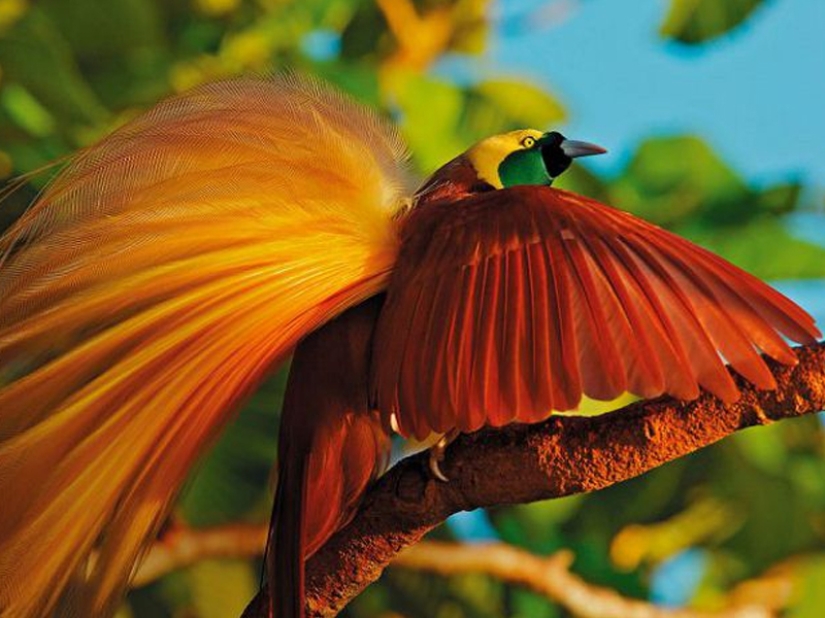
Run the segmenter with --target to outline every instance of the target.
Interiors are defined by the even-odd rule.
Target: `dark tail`
[[[371,299],[343,314],[301,342],[295,352],[285,395],[279,440],[279,473],[266,555],[267,581],[270,593],[270,618],[305,618],[305,561],[338,530],[349,522],[367,486],[384,468],[389,450],[389,438],[376,412],[369,409],[367,384],[372,333],[381,299]]]
[[[307,493],[307,477],[309,458],[307,454],[281,458],[266,558],[266,568],[269,575],[270,602],[270,616],[281,618],[303,618],[305,593],[304,574],[304,540],[305,536],[304,515]]]

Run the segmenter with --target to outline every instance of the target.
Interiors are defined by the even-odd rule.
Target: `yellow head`
[[[466,152],[465,156],[476,170],[478,177],[498,189],[519,185],[551,185],[554,179],[566,170],[573,158],[604,153],[605,149],[590,143],[569,140],[557,132],[544,133],[533,129],[522,129],[490,137],[478,142]]]

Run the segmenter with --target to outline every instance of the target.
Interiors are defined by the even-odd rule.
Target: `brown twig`
[[[768,609],[755,605],[743,605],[715,612],[706,612],[689,609],[660,607],[644,601],[624,597],[612,589],[589,584],[569,570],[574,558],[570,551],[561,551],[547,557],[536,556],[526,551],[501,543],[477,545],[463,545],[430,541],[413,546],[400,553],[393,562],[393,566],[437,573],[446,576],[469,573],[482,573],[509,583],[525,587],[561,605],[580,618],[771,618],[775,614]]]
[[[775,615],[772,609],[781,609],[775,598],[764,603],[749,602],[747,596],[740,600],[738,591],[764,587],[762,580],[769,579],[773,587],[780,585],[778,576],[771,571],[761,578],[737,585],[737,602],[727,609],[716,612],[665,608],[622,596],[613,590],[588,583],[570,571],[574,555],[567,550],[545,557],[536,556],[526,551],[501,543],[469,545],[431,541],[424,541],[401,552],[392,562],[392,567],[436,573],[447,577],[470,573],[481,573],[508,583],[524,587],[544,596],[564,607],[580,618],[770,618]],[[233,524],[203,529],[179,528],[155,544],[140,567],[132,585],[138,588],[172,571],[189,566],[203,559],[224,557],[251,558],[262,554],[268,526],[264,524],[252,525]],[[787,603],[786,595],[780,598]],[[785,587],[792,585],[786,581]]]
[[[557,415],[538,425],[518,425],[461,436],[449,447],[443,470],[451,480],[446,484],[435,480],[426,472],[426,453],[401,461],[370,489],[353,521],[338,533],[307,563],[307,605],[309,617],[333,616],[380,574],[401,550],[418,542],[424,534],[457,511],[510,503],[522,503],[596,490],[635,476],[715,442],[746,427],[816,412],[825,408],[825,344],[816,344],[797,348],[800,362],[794,369],[770,363],[778,385],[776,391],[759,391],[739,379],[742,397],[735,405],[725,405],[708,394],[688,404],[667,398],[637,403],[615,412],[590,418]],[[266,616],[264,594],[259,594],[244,614],[248,618]]]
[[[131,583],[132,587],[141,587],[171,572],[194,564],[208,558],[249,558],[260,556],[263,552],[267,536],[268,525],[262,524],[229,524],[201,529],[182,527],[173,528],[154,544],[140,565]]]

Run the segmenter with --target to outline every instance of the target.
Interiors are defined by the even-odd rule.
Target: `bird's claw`
[[[443,449],[438,449],[436,445],[430,449],[429,458],[429,469],[432,475],[437,479],[444,482],[449,482],[449,480],[440,469],[440,462],[444,460]]]
[[[459,432],[456,430],[452,430],[441,437],[436,444],[431,447],[429,451],[429,455],[428,466],[431,473],[435,478],[443,482],[449,482],[449,478],[440,470],[440,463],[444,460],[446,448],[457,436]]]

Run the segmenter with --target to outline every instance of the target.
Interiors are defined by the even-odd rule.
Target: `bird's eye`
[[[530,136],[526,136],[528,137],[523,138],[521,142],[521,145],[525,148],[531,148],[535,145],[536,141],[535,137]]]

